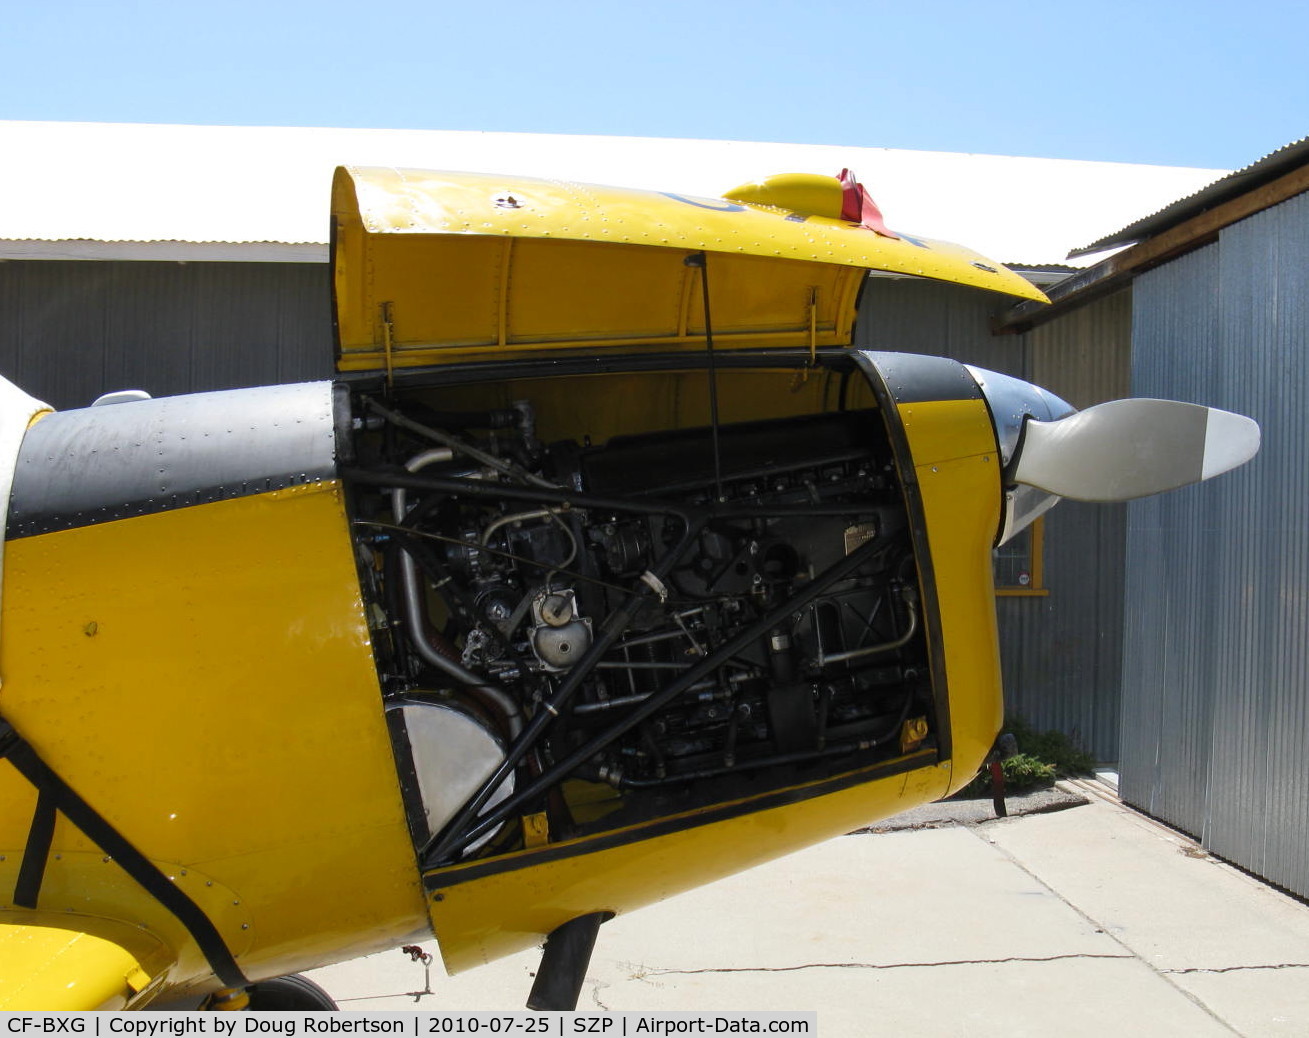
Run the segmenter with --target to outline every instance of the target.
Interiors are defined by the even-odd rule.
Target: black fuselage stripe
[[[325,382],[198,394],[56,412],[45,416],[26,432],[15,469],[6,534],[11,540],[238,498],[336,478],[336,419],[333,386]]]
[[[948,358],[918,354],[859,351],[863,358],[875,367],[886,390],[886,395],[898,405],[926,402],[971,400],[983,400],[984,396],[976,381],[962,363]],[[879,403],[886,403],[883,394],[879,393]]]

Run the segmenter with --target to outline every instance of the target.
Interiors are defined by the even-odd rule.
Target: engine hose
[[[816,665],[820,670],[831,664],[850,661],[895,650],[904,646],[917,634],[918,626],[917,593],[913,587],[906,587],[902,593],[908,612],[908,619],[906,630],[900,635],[890,641],[876,645],[846,651],[824,656],[820,644]]]
[[[502,516],[489,523],[483,531],[480,540],[481,545],[485,546],[489,544],[491,539],[495,532],[504,526],[513,523],[539,518],[544,518],[554,515],[557,510],[542,508]]]
[[[579,547],[577,539],[570,526],[559,517],[560,508],[544,508],[501,516],[487,525],[480,538],[480,543],[483,547],[488,546],[494,533],[503,527],[512,523],[539,518],[549,518],[562,530],[570,544],[570,552],[563,561],[552,566],[547,572],[544,583],[547,592],[556,573],[568,570],[578,555]]]
[[[422,590],[418,577],[414,545],[401,545],[400,567],[405,620],[410,642],[424,661],[459,682],[480,698],[489,701],[504,718],[510,739],[516,738],[523,726],[523,715],[518,703],[507,692],[466,668],[434,645],[428,636],[424,622],[425,614],[422,601]],[[449,447],[426,450],[413,457],[405,466],[410,473],[417,472],[428,465],[453,460],[453,452]],[[405,488],[394,488],[392,492],[392,511],[396,524],[404,524],[408,512]],[[449,581],[447,577],[436,583],[443,585]],[[466,603],[459,604],[466,609]]]
[[[404,589],[406,596],[406,616],[410,641],[424,661],[457,681],[472,693],[493,703],[497,712],[504,716],[509,736],[512,740],[521,732],[524,722],[523,714],[516,700],[504,690],[464,666],[441,651],[432,641],[423,625],[423,615],[418,604],[409,597],[410,584],[406,583]],[[414,565],[415,560],[410,548],[401,544],[401,564]]]

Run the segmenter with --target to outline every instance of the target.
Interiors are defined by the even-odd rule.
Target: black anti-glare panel
[[[318,382],[181,396],[50,413],[28,431],[21,449],[11,495],[7,539],[12,539],[265,492],[336,476],[332,383]]]

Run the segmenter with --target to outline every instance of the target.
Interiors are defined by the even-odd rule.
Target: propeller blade
[[[1126,501],[1202,481],[1243,464],[1256,454],[1260,445],[1260,428],[1254,420],[1226,411],[1171,400],[1125,399],[1100,404],[1052,422],[1026,421],[1019,451],[1007,479],[1074,500],[1101,502]]]

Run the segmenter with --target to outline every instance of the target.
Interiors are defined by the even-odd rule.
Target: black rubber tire
[[[302,975],[292,974],[255,983],[247,989],[250,1011],[338,1011],[338,1006],[327,992],[317,984]]]

